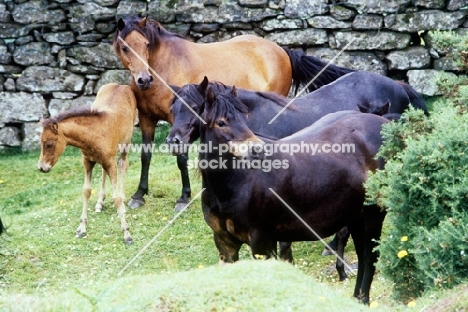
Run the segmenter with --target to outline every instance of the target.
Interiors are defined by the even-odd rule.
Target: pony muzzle
[[[53,167],[49,164],[45,163],[41,161],[39,161],[37,166],[38,170],[39,170],[44,173],[48,173],[51,169]]]
[[[232,154],[236,157],[242,159],[263,159],[264,155],[264,147],[265,143],[261,140],[256,137],[252,137],[244,141],[229,141],[229,149]]]
[[[141,75],[136,79],[136,83],[139,89],[141,90],[145,90],[149,89],[152,85],[154,81],[154,79],[152,75],[150,74],[143,74],[145,75]]]

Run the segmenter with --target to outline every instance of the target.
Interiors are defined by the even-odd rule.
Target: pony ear
[[[201,95],[205,95],[206,93],[207,88],[209,83],[208,79],[205,75],[203,81],[199,84],[197,88]]]
[[[180,91],[178,90],[182,89],[178,86],[174,85],[169,85],[172,89],[172,90],[176,92],[176,93]]]
[[[145,17],[141,19],[139,23],[138,23],[140,28],[145,28],[147,23],[147,19],[148,15],[145,16]]]
[[[51,130],[56,134],[58,134],[58,123],[54,122],[55,123],[51,123],[50,126]]]
[[[234,86],[233,85],[231,92],[231,94],[235,97],[237,97],[237,88]]]
[[[387,103],[383,105],[381,109],[382,113],[382,115],[388,114],[390,112],[391,102],[389,100],[386,102]]]
[[[214,101],[215,103],[216,97],[216,96],[212,88],[213,87],[209,87],[207,91],[206,98],[207,108],[210,109],[212,108]]]
[[[120,32],[121,31],[125,28],[125,21],[121,18],[120,18],[117,23],[117,28]]]
[[[360,112],[363,113],[369,113],[370,110],[368,105],[360,104],[357,105]]]

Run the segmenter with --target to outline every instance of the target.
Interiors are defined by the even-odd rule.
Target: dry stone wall
[[[431,79],[441,70],[458,72],[448,52],[431,45],[429,30],[451,30],[465,34],[468,28],[467,14],[468,0],[231,0],[155,0],[151,1],[109,0],[86,1],[82,0],[2,0],[0,4],[0,148],[19,147],[26,149],[37,148],[40,131],[39,118],[55,115],[71,107],[91,103],[100,86],[109,82],[128,83],[130,76],[113,53],[111,42],[116,19],[133,14],[147,15],[162,22],[165,27],[194,41],[204,43],[228,39],[241,34],[255,34],[276,42],[281,45],[303,49],[309,53],[330,60],[339,50],[352,41],[350,47],[335,61],[338,65],[375,72],[401,79],[406,79],[422,93],[431,96],[438,93]]]

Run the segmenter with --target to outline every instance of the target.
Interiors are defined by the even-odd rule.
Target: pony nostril
[[[140,78],[138,78],[137,83],[141,85],[144,84],[143,80],[140,76]]]
[[[180,143],[180,141],[176,138],[169,138],[169,136],[166,140],[166,143],[171,145],[175,145]]]
[[[153,76],[150,75],[149,78],[149,83],[153,83],[154,79]]]
[[[262,157],[263,151],[263,145],[261,144],[253,144],[250,149],[250,156],[256,159],[258,159]]]

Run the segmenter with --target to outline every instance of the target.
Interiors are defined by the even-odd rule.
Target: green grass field
[[[0,154],[0,215],[7,228],[7,234],[0,238],[0,309],[7,311],[89,311],[93,310],[132,311],[141,310],[184,311],[299,310],[357,310],[367,309],[352,298],[355,279],[353,274],[347,282],[339,282],[334,266],[336,258],[320,256],[323,247],[320,242],[295,243],[292,248],[296,262],[294,266],[273,261],[252,261],[248,246],[242,247],[239,265],[218,266],[218,256],[211,231],[204,222],[198,198],[119,278],[118,273],[177,214],[172,210],[180,192],[179,172],[173,155],[153,155],[150,173],[150,193],[146,198],[147,204],[141,208],[127,211],[127,217],[134,242],[131,246],[124,245],[119,221],[112,203],[109,183],[104,211],[100,213],[93,212],[97,194],[92,195],[88,217],[87,237],[80,239],[75,237],[82,206],[81,191],[83,179],[80,151],[69,146],[50,173],[44,174],[35,169],[40,152]],[[392,285],[376,272],[371,293],[372,308],[396,310],[418,309],[435,305],[439,297],[449,297],[453,293],[428,294],[426,298],[417,299],[414,309],[392,300],[391,293]],[[130,197],[138,185],[140,170],[140,155],[134,152],[130,157],[130,165],[126,181],[126,196]],[[193,169],[191,173],[192,195],[197,194],[201,188],[200,178]],[[98,191],[101,169],[96,166],[93,176],[93,190]],[[357,260],[350,243],[346,250],[346,258],[351,264]],[[163,142],[169,126],[162,126],[158,131],[157,141]],[[134,133],[134,142],[139,142],[140,134]]]

